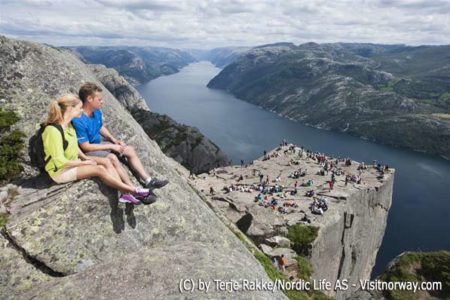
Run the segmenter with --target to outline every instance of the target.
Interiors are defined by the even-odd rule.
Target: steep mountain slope
[[[68,48],[73,51],[87,63],[96,64],[102,64],[110,68],[114,68],[131,83],[134,85],[142,84],[160,76],[172,74],[177,72],[183,67],[196,60],[192,55],[187,52],[177,49],[150,47],[93,47],[81,46]]]
[[[322,44],[308,43],[303,45],[283,44],[268,45],[254,48],[236,60],[209,82],[208,87],[225,90],[240,98],[305,124],[321,128],[343,131],[372,140],[388,144],[436,154],[450,158],[450,72],[449,46],[409,47],[398,45],[389,46],[365,44]]]
[[[1,229],[0,244],[0,293],[3,299],[107,299],[176,299],[186,296],[194,298],[204,297],[204,292],[196,288],[192,293],[184,294],[180,291],[180,282],[185,279],[228,280],[239,278],[270,280],[264,270],[254,257],[205,204],[187,181],[188,171],[173,160],[164,155],[156,143],[149,139],[141,127],[105,87],[104,92],[104,110],[105,122],[112,133],[134,147],[141,158],[145,168],[152,173],[170,179],[170,184],[163,189],[156,191],[159,199],[154,205],[133,207],[119,203],[117,193],[94,180],[85,180],[63,185],[50,185],[40,177],[36,177],[37,171],[30,167],[26,149],[20,156],[25,169],[21,180],[14,182],[17,186],[11,203],[8,223]],[[15,125],[29,137],[34,133],[50,102],[59,95],[76,91],[83,82],[92,81],[102,86],[88,67],[76,57],[67,51],[29,42],[18,41],[0,37],[0,96],[2,109],[16,111],[21,118]],[[261,299],[286,298],[280,292],[258,291],[236,292],[237,297],[251,297]],[[214,298],[222,297],[224,292],[210,288],[208,296]]]

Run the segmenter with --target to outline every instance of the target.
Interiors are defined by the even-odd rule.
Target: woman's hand
[[[83,166],[84,165],[95,165],[97,164],[96,161],[95,161],[91,159],[86,159],[88,160],[85,160],[81,162]]]

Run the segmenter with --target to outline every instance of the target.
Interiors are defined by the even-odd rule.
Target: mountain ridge
[[[446,117],[450,112],[450,73],[446,72],[450,65],[450,57],[446,54],[450,46],[414,47],[395,45],[347,44],[321,44],[310,43],[297,46],[269,45],[248,51],[226,67],[208,83],[208,87],[224,90],[239,98],[310,126],[345,132],[377,142],[435,154],[450,159],[450,120]],[[408,65],[410,58],[404,52],[416,56],[425,55],[422,60]],[[356,54],[362,52],[371,54],[367,57]]]

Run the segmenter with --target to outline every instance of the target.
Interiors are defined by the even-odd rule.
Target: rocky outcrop
[[[133,116],[137,122],[141,125],[150,138],[156,141],[165,154],[173,158],[192,172],[196,174],[209,171],[213,168],[229,165],[229,160],[219,147],[206,137],[196,128],[177,123],[169,117],[150,111],[144,99],[140,96],[139,92],[114,70],[107,68],[102,65],[88,65],[97,78]]]
[[[381,245],[386,227],[388,213],[392,200],[393,185],[394,175],[385,176],[384,182],[359,188],[339,200],[343,204],[340,208],[338,214],[331,217],[327,225],[322,228],[312,246],[311,259],[315,278],[325,278],[333,282],[337,279],[343,280],[347,279],[350,284],[359,284],[359,280],[368,280],[375,262],[376,256]],[[348,291],[337,291],[336,299],[346,299],[356,288],[351,286]]]
[[[322,168],[318,162],[308,157],[298,147],[295,154],[286,148],[279,148],[267,154],[271,158],[267,160],[257,159],[247,167],[232,166],[213,170],[208,174],[201,174],[193,182],[197,189],[201,190],[222,213],[259,246],[265,254],[272,257],[284,254],[288,259],[288,272],[296,262],[292,259],[296,257],[292,250],[285,248],[293,245],[279,236],[289,237],[291,225],[302,224],[319,228],[317,237],[299,253],[308,257],[313,269],[312,277],[317,280],[325,279],[333,284],[339,279],[349,279],[349,290],[334,291],[325,291],[337,299],[345,299],[358,289],[350,284],[359,284],[359,280],[368,280],[384,235],[389,210],[391,205],[395,170],[390,170],[381,178],[378,171],[372,166],[362,171],[360,184],[351,181],[345,184],[345,174],[358,175],[358,162],[353,162],[349,167],[342,161],[337,164],[343,175],[337,175],[333,189],[328,188],[331,172],[328,176],[319,174]],[[259,192],[247,190],[253,185],[260,184],[260,173],[265,181],[268,175],[270,179],[269,187],[277,185],[285,190],[268,195],[268,201],[276,200],[275,207],[260,205],[255,198]],[[312,214],[310,207],[314,199],[305,194],[314,189],[315,195],[325,197],[328,202],[328,208],[323,215]],[[288,177],[299,168],[307,174],[297,179]],[[298,183],[297,194],[293,194],[295,182]],[[312,186],[301,185],[312,179]],[[234,191],[228,192],[223,187],[231,187]],[[311,222],[305,222],[305,213]]]
[[[257,47],[243,54],[224,69],[208,83],[208,87],[226,90],[241,99],[252,103],[291,119],[319,128],[345,132],[366,139],[386,144],[439,155],[450,160],[450,79],[448,69],[449,59],[447,54],[450,46],[423,46],[417,47],[356,44],[322,44],[308,43],[297,46],[290,44],[279,44]]]
[[[157,142],[165,154],[173,158],[195,174],[207,172],[214,168],[219,167],[230,165],[230,162],[220,148],[202,134],[197,128],[184,125],[178,123],[166,115],[162,115],[144,110],[133,110],[132,114],[135,119],[142,127],[149,137]]]
[[[149,109],[145,101],[138,92],[132,85],[128,83],[126,79],[119,75],[119,73],[114,69],[105,67],[104,65],[99,65],[91,64],[87,65],[95,76],[107,89],[126,109],[130,111],[136,109],[149,110]]]
[[[187,182],[188,171],[178,163],[163,154],[157,144],[148,137],[140,126],[105,87],[103,95],[105,123],[114,134],[135,148],[147,170],[153,174],[170,180],[170,184],[163,189],[156,191],[159,200],[151,206],[125,206],[118,202],[117,192],[106,187],[95,180],[85,180],[63,185],[52,185],[40,177],[36,177],[37,171],[30,166],[26,150],[22,155],[24,170],[22,179],[13,183],[18,186],[18,193],[11,202],[8,224],[2,229],[0,259],[0,293],[3,299],[29,298],[38,299],[80,299],[103,298],[153,299],[197,298],[205,297],[205,293],[197,289],[188,294],[182,294],[179,289],[181,280],[229,280],[239,278],[269,280],[264,270],[254,257],[215,215]],[[62,94],[76,91],[83,82],[92,81],[102,86],[90,69],[75,56],[66,51],[34,43],[13,40],[0,36],[0,97],[3,109],[17,111],[21,119],[16,125],[29,137],[35,131],[51,100]],[[264,299],[285,298],[280,292],[255,291],[236,293],[237,297],[251,297]],[[219,298],[225,295],[212,287],[206,297]]]
[[[394,283],[401,283],[410,282],[418,284],[415,288],[403,289],[386,289],[376,292],[370,291],[374,299],[382,299],[382,295],[390,299],[450,299],[450,283],[449,279],[450,269],[450,251],[446,250],[431,252],[403,252],[390,262],[385,270],[376,278],[380,281]]]
[[[136,86],[147,82],[160,76],[176,73],[183,67],[196,60],[192,55],[185,51],[176,49],[153,47],[89,47],[84,46],[80,47],[68,47],[84,61],[91,64],[101,64],[115,69],[131,83]]]

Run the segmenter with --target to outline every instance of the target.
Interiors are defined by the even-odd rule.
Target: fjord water
[[[394,184],[393,201],[389,214],[387,227],[382,245],[379,251],[372,276],[379,274],[390,260],[404,251],[413,251],[450,250],[450,162],[437,157],[406,150],[376,144],[344,134],[311,128],[264,110],[256,106],[240,100],[222,91],[208,89],[206,85],[220,70],[208,62],[192,63],[176,74],[158,78],[137,88],[146,100],[152,111],[168,115],[177,121],[197,128],[221,148],[236,165],[242,159],[248,162],[261,156],[264,150],[269,150],[275,147],[285,138],[289,142],[304,146],[309,149],[340,157],[350,157],[357,161],[364,161],[371,164],[375,159],[396,169]]]

